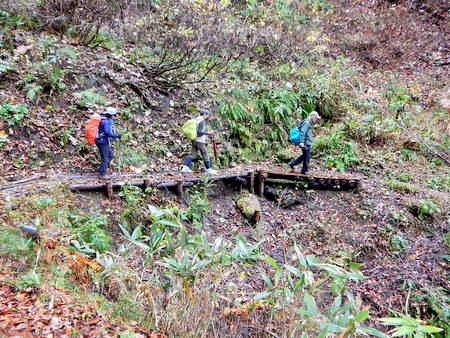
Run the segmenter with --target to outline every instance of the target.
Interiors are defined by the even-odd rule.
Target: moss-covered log
[[[261,206],[260,204],[257,196],[253,194],[247,193],[246,193],[237,199],[236,204],[237,206],[244,216],[255,223],[259,221],[261,216]]]

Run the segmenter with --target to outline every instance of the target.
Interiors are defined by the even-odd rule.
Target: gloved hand
[[[207,134],[210,135],[214,135],[215,134],[214,131],[208,131]]]
[[[300,148],[304,148],[305,147],[304,143],[301,143],[299,144]]]

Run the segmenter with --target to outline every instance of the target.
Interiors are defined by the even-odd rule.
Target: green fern
[[[93,88],[79,92],[72,94],[76,97],[80,99],[78,103],[81,107],[90,107],[98,105],[105,105],[107,102],[106,98],[100,94],[96,92]]]

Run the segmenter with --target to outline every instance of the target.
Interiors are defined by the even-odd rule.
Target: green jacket
[[[313,127],[313,123],[309,119],[305,119],[299,127],[300,133],[301,131],[300,143],[304,143],[306,146],[310,146],[312,144],[313,138],[312,131]]]

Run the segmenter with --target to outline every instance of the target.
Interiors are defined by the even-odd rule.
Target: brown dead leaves
[[[85,257],[74,251],[71,251],[59,245],[56,249],[62,252],[69,258],[71,262],[71,266],[74,266],[80,269],[71,269],[74,271],[78,271],[85,265],[91,268],[96,272],[102,271],[102,267],[95,261],[91,259]]]
[[[248,316],[250,312],[255,311],[265,311],[269,306],[270,305],[261,301],[249,301],[241,306],[232,308],[226,307],[222,312],[221,316],[226,318],[229,317],[234,317],[238,316],[244,319],[245,320]]]
[[[76,334],[82,336],[92,336],[113,337],[125,332],[134,333],[136,337],[166,337],[163,335],[149,332],[142,328],[112,323],[106,318],[95,311],[94,304],[75,305],[69,292],[54,288],[47,290],[51,295],[47,301],[47,295],[39,295],[32,290],[16,291],[10,286],[4,285],[0,287],[0,335],[11,337],[29,337],[33,336],[50,337],[70,337]]]

